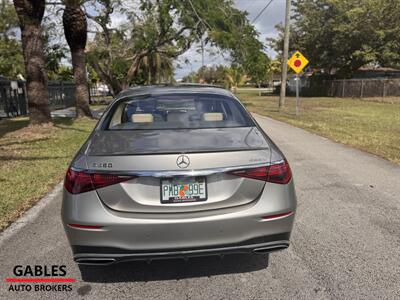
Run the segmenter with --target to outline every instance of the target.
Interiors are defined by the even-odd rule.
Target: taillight
[[[229,174],[237,176],[265,181],[273,183],[282,184],[287,184],[291,180],[292,176],[291,170],[288,163],[285,159],[282,163],[275,164],[268,166],[259,167],[234,171],[229,172]]]
[[[86,192],[118,183],[129,180],[135,177],[131,176],[121,176],[109,174],[94,173],[88,173],[81,171],[75,171],[69,168],[66,175],[64,182],[64,186],[70,193],[75,194]]]

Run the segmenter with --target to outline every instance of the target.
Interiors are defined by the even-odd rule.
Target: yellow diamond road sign
[[[298,51],[297,50],[290,59],[289,58],[288,64],[296,73],[300,73],[307,65],[309,62],[306,57],[305,57]]]

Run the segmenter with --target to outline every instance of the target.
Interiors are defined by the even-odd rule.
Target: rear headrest
[[[223,121],[223,115],[222,113],[214,112],[212,113],[204,113],[202,117],[203,119],[203,121]]]
[[[133,123],[152,123],[154,119],[153,115],[151,114],[132,114],[131,118]]]

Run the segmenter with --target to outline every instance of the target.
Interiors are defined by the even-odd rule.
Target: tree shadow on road
[[[176,280],[190,278],[228,274],[251,272],[264,269],[268,266],[268,255],[263,255],[259,254],[255,255],[247,254],[232,254],[222,258],[215,256],[191,258],[187,261],[180,259],[158,260],[148,263],[144,261],[135,261],[117,264],[109,266],[80,266],[81,275],[83,280],[87,282],[105,283],[126,282],[142,282],[164,280]]]

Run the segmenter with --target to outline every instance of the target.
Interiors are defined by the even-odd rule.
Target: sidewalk
[[[63,117],[74,118],[76,115],[75,107],[68,107],[68,108],[56,110],[51,112],[51,116],[54,117]],[[97,119],[101,117],[104,110],[103,108],[98,108],[100,109],[91,109],[91,111],[93,115],[93,117]]]

